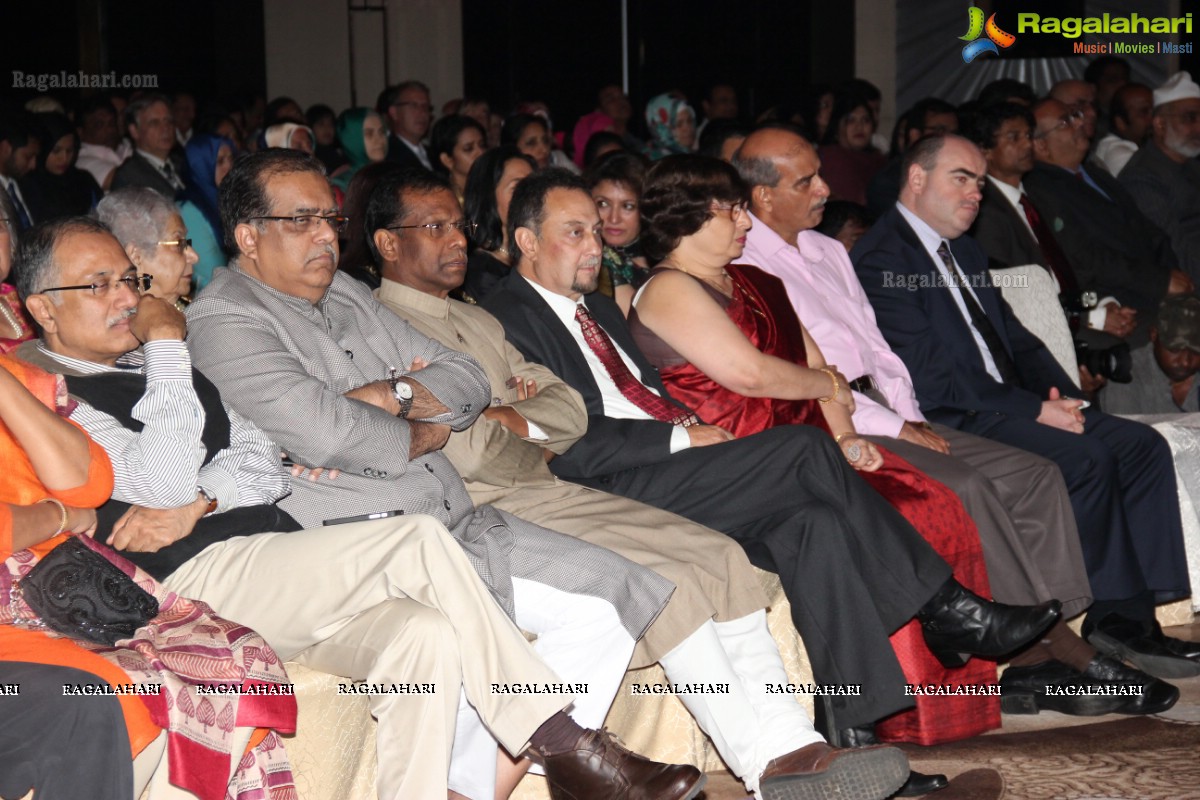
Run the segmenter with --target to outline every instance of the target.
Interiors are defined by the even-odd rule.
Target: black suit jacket
[[[172,200],[176,199],[177,191],[161,172],[142,156],[136,152],[115,170],[111,190],[132,186],[149,188]]]
[[[908,366],[922,411],[933,420],[958,428],[968,412],[996,412],[1035,420],[1051,387],[1070,394],[1075,386],[1042,342],[1018,322],[997,288],[990,284],[987,256],[973,239],[963,235],[949,244],[957,264],[971,282],[979,303],[1012,357],[1020,376],[1020,387],[997,382],[986,370],[982,356],[969,326],[951,295],[956,289],[939,285],[937,267],[904,217],[895,206],[857,243],[851,255],[859,278],[875,310],[879,327],[893,349]]]
[[[989,179],[985,185],[980,209],[970,233],[991,260],[996,261],[996,266],[1005,268],[1030,264],[1038,264],[1049,270],[1039,245],[1022,218],[999,190]]]
[[[593,479],[616,472],[666,460],[670,455],[670,440],[674,425],[653,420],[618,419],[605,416],[602,396],[583,354],[571,334],[546,302],[514,268],[498,284],[482,305],[503,323],[508,340],[529,360],[544,365],[582,394],[588,413],[588,432],[566,452],[550,462],[551,470],[564,479]],[[647,361],[634,342],[619,307],[608,297],[595,292],[584,297],[588,309],[598,323],[621,349],[633,360],[645,384],[670,399],[655,368]]]
[[[424,165],[413,151],[393,133],[389,133],[388,140],[388,149],[386,160],[398,163],[405,167],[414,167],[426,169]]]
[[[1023,181],[1027,192],[1074,268],[1081,287],[1115,297],[1124,305],[1134,306],[1145,319],[1154,316],[1166,292],[1171,270],[1179,266],[1167,236],[1140,212],[1127,190],[1103,170],[1085,165],[1088,174],[1112,200],[1107,200],[1073,173],[1056,166],[1039,162]]]

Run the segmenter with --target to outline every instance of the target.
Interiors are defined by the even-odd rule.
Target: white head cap
[[[1200,99],[1200,85],[1193,81],[1188,71],[1182,71],[1174,74],[1161,86],[1153,91],[1153,99],[1154,107],[1157,108],[1167,103],[1187,99]]]

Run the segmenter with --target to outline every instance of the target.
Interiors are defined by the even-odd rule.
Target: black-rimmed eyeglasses
[[[127,275],[109,282],[57,287],[43,289],[40,293],[46,293],[56,291],[90,290],[94,296],[105,296],[119,285],[123,285],[132,292],[136,293],[148,291],[152,286],[153,275],[147,274]]]

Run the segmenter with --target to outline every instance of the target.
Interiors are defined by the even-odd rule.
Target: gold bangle
[[[52,503],[58,506],[61,513],[59,528],[51,535],[56,536],[63,533],[67,529],[69,522],[69,515],[66,506],[58,498],[48,497],[37,502],[41,503]]]
[[[819,368],[820,371],[828,375],[833,383],[833,392],[831,396],[820,398],[818,398],[819,402],[826,403],[836,400],[840,391],[840,382],[834,372],[827,368]]]
[[[857,433],[852,431],[853,432],[845,432],[836,436],[835,441],[836,444],[840,445],[845,438],[857,436]]]

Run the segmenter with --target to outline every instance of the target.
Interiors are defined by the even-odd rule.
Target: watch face
[[[1081,303],[1085,309],[1094,309],[1098,304],[1098,294],[1093,291],[1086,291],[1081,294]]]
[[[413,398],[413,388],[407,383],[399,380],[395,385],[394,389],[397,399],[406,400]]]

